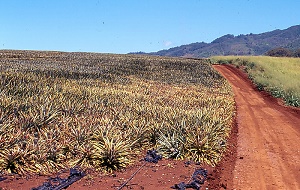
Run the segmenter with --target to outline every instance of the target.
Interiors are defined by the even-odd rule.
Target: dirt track
[[[232,186],[226,188],[233,189],[258,189],[262,190],[267,189],[300,189],[300,147],[299,143],[300,137],[300,114],[299,110],[290,108],[279,104],[277,100],[264,93],[258,92],[250,83],[245,74],[232,66],[215,65],[214,68],[220,72],[231,84],[234,91],[237,108],[237,122],[238,126],[237,149],[237,157],[234,168]]]

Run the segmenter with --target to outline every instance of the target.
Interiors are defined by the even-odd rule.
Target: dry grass
[[[257,86],[260,90],[266,90],[272,94],[273,96],[283,98],[287,104],[292,106],[299,107],[300,105],[300,58],[275,57],[261,56],[219,56],[211,58],[216,62],[225,63],[230,63],[234,64],[238,66],[243,66],[246,71]]]

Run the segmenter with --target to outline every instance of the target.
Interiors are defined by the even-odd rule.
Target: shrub
[[[284,48],[276,48],[274,49],[270,50],[264,54],[268,56],[279,57],[291,57],[293,56],[293,52],[291,50]]]

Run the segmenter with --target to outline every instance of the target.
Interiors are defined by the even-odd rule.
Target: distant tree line
[[[281,57],[300,57],[300,49],[298,49],[294,51],[291,50],[286,48],[278,47],[280,48],[277,48],[270,50],[264,54],[268,56]]]
[[[131,52],[127,54],[148,54],[145,52],[140,51],[136,52]]]

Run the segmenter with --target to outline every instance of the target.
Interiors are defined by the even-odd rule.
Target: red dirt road
[[[237,156],[233,172],[232,187],[226,187],[230,189],[252,189],[267,190],[289,189],[293,190],[300,189],[300,114],[299,109],[295,109],[284,106],[278,102],[275,98],[270,97],[267,93],[262,93],[256,90],[247,78],[247,76],[239,70],[230,65],[215,65],[214,68],[220,72],[230,83],[234,91],[237,108],[237,123],[238,127],[237,148]]]

